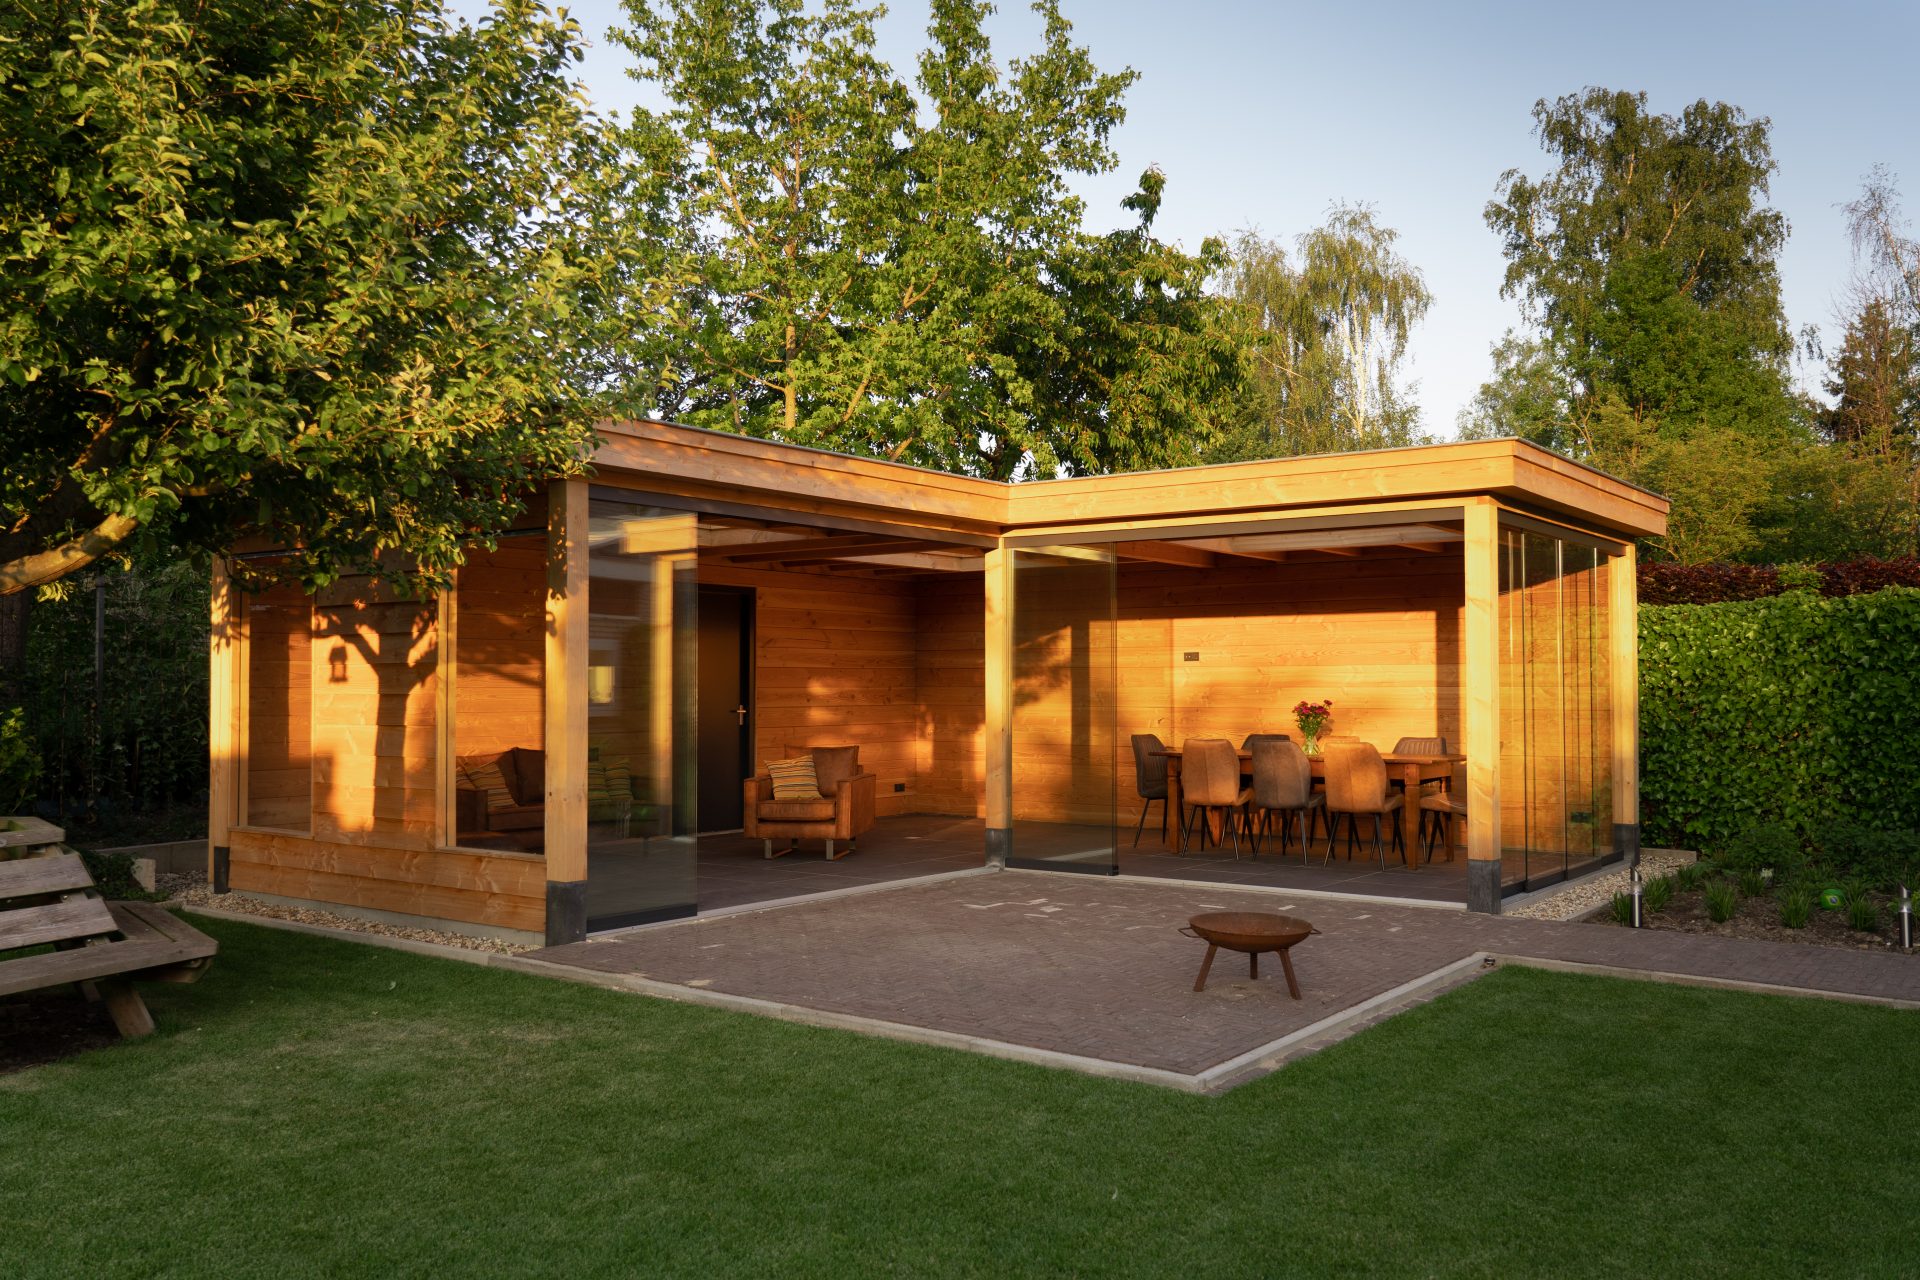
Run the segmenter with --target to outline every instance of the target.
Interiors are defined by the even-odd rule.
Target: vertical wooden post
[[[1003,545],[986,550],[984,561],[985,598],[984,677],[986,854],[989,865],[1004,865],[1012,852],[1013,820],[1012,719],[1013,715],[1014,603],[1014,552]]]
[[[588,488],[584,479],[553,481],[549,494],[544,701],[546,921],[546,941],[552,945],[582,940],[586,931],[587,832],[588,608]]]
[[[241,689],[240,610],[225,558],[214,560],[210,588],[208,877],[214,893],[227,893],[229,874],[229,831],[237,815],[237,799],[241,766],[239,696]]]
[[[436,780],[437,843],[448,846],[458,844],[457,794],[458,777],[455,717],[457,650],[456,624],[458,587],[456,574],[455,585],[437,593],[435,665],[435,773]]]
[[[1610,646],[1613,850],[1630,864],[1638,864],[1640,850],[1638,725],[1639,721],[1639,689],[1637,663],[1637,556],[1635,546],[1629,542],[1623,555],[1611,558],[1607,565],[1609,642]]]
[[[1468,905],[1471,910],[1499,914],[1501,897],[1500,723],[1499,608],[1499,534],[1497,506],[1490,499],[1478,499],[1465,507],[1465,573],[1463,630],[1468,848]]]

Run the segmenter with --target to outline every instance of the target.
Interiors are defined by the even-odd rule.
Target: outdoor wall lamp
[[[330,651],[328,661],[329,677],[330,683],[346,683],[348,679],[347,665],[348,661],[346,645],[337,645]]]

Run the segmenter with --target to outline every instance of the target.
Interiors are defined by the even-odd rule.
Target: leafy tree
[[[1792,430],[1793,413],[1786,363],[1792,347],[1781,306],[1776,257],[1788,231],[1784,217],[1763,204],[1773,168],[1767,120],[1752,120],[1728,104],[1697,101],[1677,117],[1649,113],[1644,95],[1596,89],[1535,105],[1536,132],[1557,167],[1539,180],[1509,170],[1485,215],[1509,259],[1502,294],[1521,298],[1568,389],[1567,442],[1578,453],[1634,475],[1636,443],[1716,427],[1750,438],[1781,439]]]
[[[319,0],[268,6],[232,0],[135,0],[121,5],[13,5],[0,14],[0,138],[0,506],[0,593],[22,593],[104,557],[166,547],[219,551],[256,532],[297,549],[284,570],[317,584],[352,566],[435,576],[457,562],[462,544],[508,523],[530,484],[578,469],[592,438],[590,409],[575,392],[577,338],[606,258],[583,176],[613,161],[606,138],[579,101],[567,73],[580,51],[577,28],[528,0],[507,0],[479,25],[450,22],[438,0]]]
[[[658,332],[657,375],[634,380],[632,405],[700,425],[999,477],[1187,462],[1215,429],[1216,386],[1237,376],[1234,342],[1201,289],[1214,249],[1192,259],[1150,236],[1162,180],[1151,172],[1128,204],[1139,225],[1108,237],[1089,235],[1068,177],[1112,168],[1109,134],[1123,119],[1122,96],[1134,74],[1100,72],[1051,0],[1036,4],[1046,29],[1040,50],[1000,67],[982,27],[991,6],[972,0],[937,0],[912,86],[874,53],[874,11],[844,0],[665,0],[627,5],[632,27],[613,34],[641,60],[636,74],[665,93],[668,109],[634,117],[628,145],[672,149],[685,180],[664,267],[674,286]]]
[[[1414,387],[1402,384],[1401,369],[1410,335],[1432,301],[1421,273],[1393,248],[1399,233],[1380,224],[1367,205],[1336,205],[1323,225],[1297,238],[1297,261],[1279,244],[1250,232],[1238,238],[1224,281],[1225,292],[1239,310],[1251,337],[1250,391],[1241,425],[1212,451],[1212,460],[1295,455],[1404,445],[1418,442],[1420,417]]]
[[[1545,342],[1510,331],[1492,348],[1493,376],[1479,388],[1472,402],[1458,414],[1457,433],[1460,439],[1520,438],[1571,454],[1579,446],[1569,428],[1570,389]]]

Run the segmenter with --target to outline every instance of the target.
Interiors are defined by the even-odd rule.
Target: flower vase
[[[1320,754],[1318,741],[1320,732],[1315,731],[1303,731],[1303,749],[1305,754],[1311,758]]]

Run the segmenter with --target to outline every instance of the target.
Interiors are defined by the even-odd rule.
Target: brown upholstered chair
[[[1383,825],[1391,828],[1391,843],[1396,849],[1405,850],[1399,821],[1388,821],[1388,816],[1399,813],[1405,798],[1392,790],[1380,752],[1369,743],[1337,742],[1326,747],[1326,791],[1329,822],[1327,856],[1330,860],[1342,815],[1348,819],[1348,858],[1358,842],[1358,822],[1363,815],[1372,819],[1374,845],[1384,871],[1386,867],[1386,847],[1382,841]]]
[[[1133,843],[1137,848],[1148,810],[1156,799],[1162,803],[1162,820],[1161,835],[1164,844],[1167,831],[1169,790],[1167,757],[1156,753],[1164,752],[1166,744],[1153,733],[1131,735],[1136,774],[1136,793],[1143,803]]]
[[[769,859],[794,851],[800,839],[823,839],[826,860],[837,860],[856,850],[857,838],[875,824],[877,776],[860,768],[857,746],[786,747],[787,758],[812,754],[821,795],[815,799],[775,799],[771,777],[763,772],[744,782],[744,835],[764,841],[764,856]],[[775,852],[775,840],[787,841],[787,847]],[[835,841],[844,841],[846,847],[835,853]]]
[[[1201,842],[1204,848],[1211,815],[1216,810],[1221,812],[1226,830],[1233,837],[1236,859],[1239,854],[1239,826],[1246,806],[1252,798],[1252,791],[1241,786],[1239,754],[1229,739],[1187,739],[1182,748],[1182,798],[1191,815],[1187,822],[1189,836],[1197,818]]]
[[[1423,756],[1438,756],[1448,754],[1447,740],[1442,736],[1420,737],[1407,736],[1399,739],[1389,754]],[[1433,780],[1429,784],[1436,792],[1448,790],[1446,780]],[[1393,779],[1393,785],[1398,789],[1405,791],[1404,784],[1398,779]],[[1433,794],[1424,787],[1421,795]]]
[[[1420,798],[1420,823],[1426,862],[1431,863],[1436,846],[1444,846],[1447,862],[1453,862],[1455,855],[1453,823],[1457,820],[1463,823],[1468,819],[1466,802],[1447,792],[1423,794]]]
[[[1256,859],[1262,832],[1270,833],[1275,815],[1280,817],[1280,857],[1286,855],[1295,818],[1300,819],[1303,857],[1311,839],[1315,814],[1321,812],[1326,795],[1314,790],[1310,761],[1301,748],[1284,735],[1256,735],[1251,745],[1253,782],[1249,824]]]

